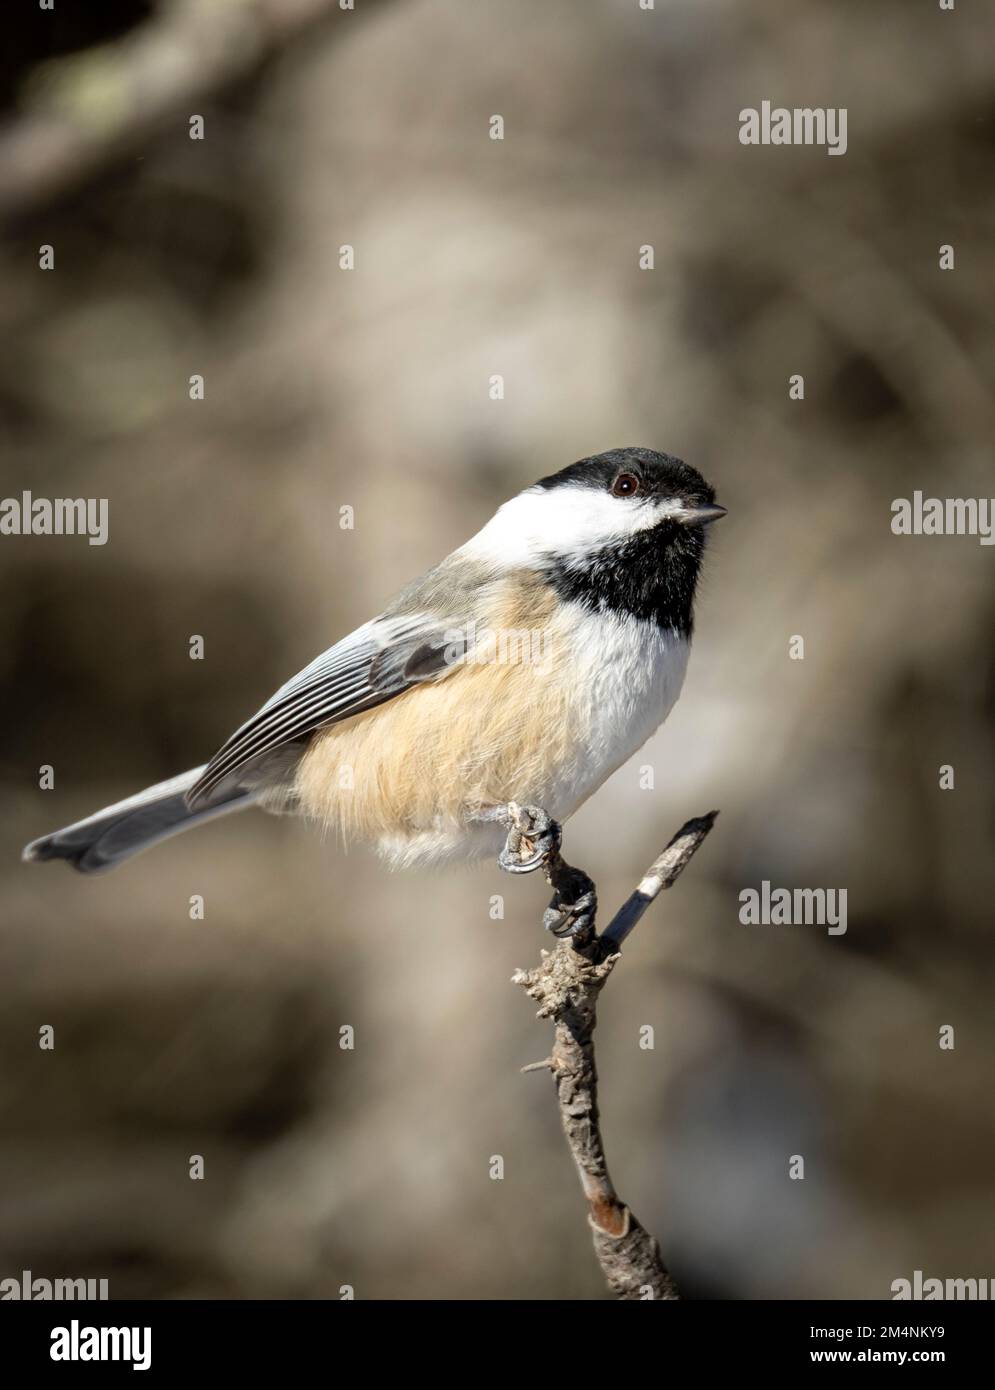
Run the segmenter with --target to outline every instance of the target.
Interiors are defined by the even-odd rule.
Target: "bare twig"
[[[679,1299],[680,1293],[663,1262],[656,1240],[645,1230],[615,1191],[608,1171],[600,1129],[597,1095],[597,1073],[593,1039],[598,995],[621,956],[618,948],[662,889],[671,887],[709,834],[718,812],[689,820],[650,867],[640,884],[599,937],[595,931],[593,910],[588,909],[595,887],[587,875],[566,865],[560,856],[558,834],[543,861],[544,872],[557,892],[546,919],[573,920],[571,895],[578,887],[586,898],[579,931],[561,939],[553,952],[543,952],[539,967],[529,972],[517,971],[513,977],[539,1005],[538,1017],[554,1021],[554,1044],[550,1058],[522,1070],[551,1070],[554,1078],[563,1128],[588,1204],[595,1251],[611,1290],[622,1299]]]
[[[698,818],[693,818],[685,823],[650,867],[636,890],[618,911],[601,937],[602,941],[619,947],[636,925],[648,907],[663,889],[670,888],[687,865],[712,828],[718,812],[713,810]]]

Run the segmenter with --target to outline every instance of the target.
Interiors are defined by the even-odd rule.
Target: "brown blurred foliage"
[[[847,0],[683,0],[475,4],[410,0],[313,24],[65,190],[11,219],[0,247],[2,495],[108,497],[111,539],[3,537],[4,795],[0,958],[0,1273],[109,1276],[112,1296],[358,1297],[602,1297],[547,1078],[517,1074],[549,1041],[507,978],[537,957],[543,888],[484,869],[396,877],[290,821],[250,813],[166,844],[101,880],[19,865],[23,841],[204,759],[281,681],[471,533],[510,492],[574,458],[623,443],[664,448],[699,466],[730,510],[710,553],[688,686],[666,728],[567,826],[566,854],[595,877],[607,911],[686,816],[720,805],[720,823],[691,870],[634,936],[602,1007],[598,1043],[612,1173],[689,1293],[739,1297],[887,1297],[896,1276],[994,1276],[992,1111],[992,551],[970,537],[894,537],[893,498],[991,494],[993,256],[991,16],[976,7]],[[8,51],[0,85],[9,125],[28,120],[74,75],[102,120],[115,115],[101,81],[108,57],[161,7],[61,3],[58,42],[34,26]],[[848,153],[739,145],[738,111],[762,102],[848,108]],[[848,889],[848,932],[740,925],[738,894],[761,883]],[[37,270],[41,243],[56,247],[55,272]],[[805,375],[805,401],[787,399],[790,374]],[[55,766],[55,791],[37,790],[40,765]],[[188,1179],[189,1155],[205,1156],[206,1180]],[[190,374],[206,376],[205,400],[188,399]],[[205,140],[187,138],[191,112],[205,116]],[[506,399],[488,399],[490,374],[505,375]],[[938,269],[940,245],[956,247],[956,270]],[[505,116],[506,139],[487,139],[491,114]],[[55,1051],[38,1050],[41,1025],[55,1025]],[[190,635],[204,635],[206,660],[188,659]],[[190,895],[204,895],[206,920],[189,920]],[[955,1051],[937,1047],[942,1024],[956,1027]],[[356,247],[356,270],[338,269],[343,243]]]

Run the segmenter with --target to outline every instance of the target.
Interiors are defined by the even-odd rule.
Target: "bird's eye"
[[[631,473],[621,473],[615,479],[612,485],[612,494],[619,497],[626,497],[633,496],[638,493],[640,485],[639,479]]]

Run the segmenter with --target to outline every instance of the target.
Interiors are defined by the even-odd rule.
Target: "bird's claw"
[[[511,801],[507,808],[507,823],[509,827],[506,842],[498,856],[498,865],[507,872],[518,874],[530,873],[543,866],[551,856],[559,850],[561,842],[561,827],[543,809],[533,806],[521,806]]]
[[[585,877],[586,887],[568,903],[563,901],[559,890],[544,913],[543,927],[557,938],[572,937],[585,938],[593,934],[597,910],[597,897],[593,882]]]

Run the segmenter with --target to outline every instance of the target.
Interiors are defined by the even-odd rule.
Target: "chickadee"
[[[293,811],[337,828],[345,839],[370,839],[395,866],[494,853],[504,840],[501,807],[528,802],[562,822],[647,740],[669,714],[683,685],[693,624],[693,604],[708,524],[725,513],[700,473],[677,458],[645,448],[622,448],[585,458],[537,482],[506,502],[473,538],[399,593],[380,615],[334,645],[280,688],[206,763],[27,845],[26,860],[64,859],[82,872],[101,871],[182,830],[254,804],[271,811]]]

